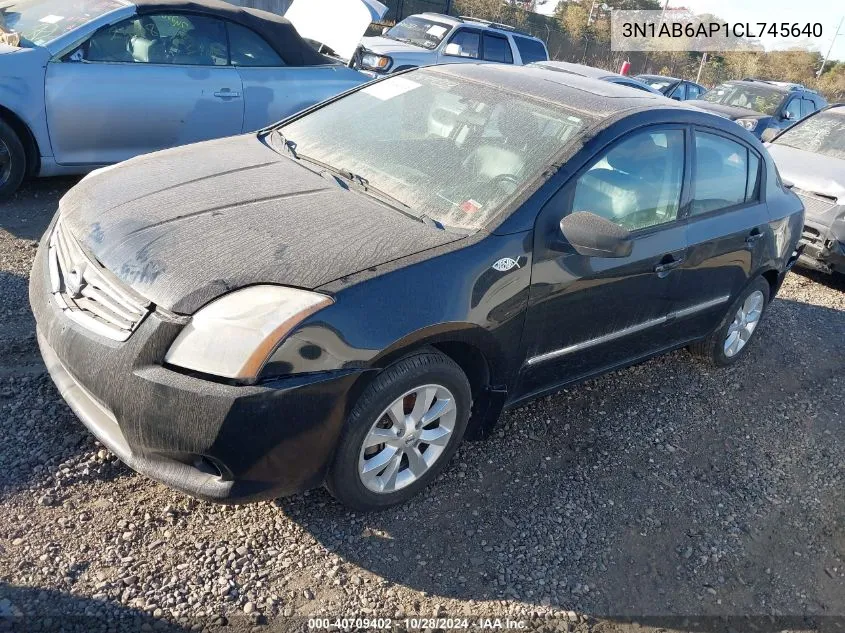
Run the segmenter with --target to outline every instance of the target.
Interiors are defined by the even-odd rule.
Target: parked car
[[[602,69],[580,64],[558,61],[543,61],[541,62],[534,62],[530,65],[541,67],[550,70],[567,73],[574,75],[596,79],[656,94],[663,94],[658,90],[639,80],[617,73],[610,72]]]
[[[0,198],[15,192],[24,177],[78,174],[148,152],[260,128],[333,95],[369,80],[366,76],[316,52],[282,16],[236,6],[217,0],[137,0],[131,4],[123,0],[13,0],[0,7],[0,20],[7,32],[15,32],[19,46],[0,45]]]
[[[636,76],[636,78],[670,98],[681,101],[699,98],[703,94],[708,91],[705,87],[694,82],[682,79],[660,75],[642,74]]]
[[[797,263],[830,274],[845,275],[845,104],[836,104],[814,113],[780,134],[769,129],[763,140],[771,140],[767,147],[784,179],[792,185],[792,190],[803,202],[805,209],[805,223],[801,243],[805,247]]]
[[[434,13],[425,13],[410,16],[383,32],[382,36],[364,37],[350,64],[374,77],[412,68],[438,64],[484,61],[520,65],[548,59],[548,52],[542,40],[509,26],[469,17],[456,17]]]
[[[825,106],[827,102],[821,95],[800,85],[758,80],[743,79],[718,85],[698,99],[690,102],[696,106],[732,120],[760,138],[765,130],[772,128],[778,130],[786,128],[803,118]]]
[[[137,158],[87,178],[65,196],[38,249],[29,292],[43,358],[63,397],[93,433],[131,467],[192,495],[228,503],[273,497],[325,484],[338,499],[357,509],[375,509],[404,501],[424,488],[451,459],[465,434],[484,436],[503,408],[685,345],[718,367],[742,359],[768,305],[793,262],[803,223],[802,202],[781,184],[769,154],[751,134],[722,118],[643,92],[534,67],[459,64],[417,69],[370,84],[298,114],[266,132],[207,142]]]

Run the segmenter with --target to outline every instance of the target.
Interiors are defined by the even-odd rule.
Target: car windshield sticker
[[[403,77],[394,77],[384,81],[380,81],[363,89],[361,92],[372,96],[384,101],[392,99],[398,96],[420,87],[420,84]]]
[[[48,24],[56,24],[64,19],[64,17],[50,14],[44,17],[39,20],[40,22]]]
[[[466,213],[474,213],[478,211],[482,208],[482,205],[478,202],[472,199],[465,201],[459,205],[459,208]]]
[[[447,30],[445,27],[437,25],[432,25],[427,31],[428,34],[437,37],[442,37]]]

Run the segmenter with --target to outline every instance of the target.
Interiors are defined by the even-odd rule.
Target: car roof
[[[457,78],[464,78],[557,104],[599,119],[608,118],[622,111],[658,106],[671,109],[702,111],[658,94],[634,90],[625,86],[593,78],[547,69],[539,65],[517,66],[502,64],[481,64],[466,63],[429,67],[427,71],[440,73]]]
[[[679,78],[668,76],[656,74],[640,74],[635,77],[643,77],[651,79],[660,79],[677,82],[682,81],[686,81]],[[694,81],[690,83],[695,83]]]
[[[591,66],[567,62],[550,60],[534,62],[531,64],[559,72],[563,72],[585,77],[600,79],[611,77],[625,77],[622,75]]]
[[[424,17],[441,22],[450,24],[451,26],[466,25],[481,29],[489,29],[504,33],[508,33],[542,42],[540,38],[507,25],[466,16],[461,16],[457,17],[433,12],[425,12],[415,15]],[[412,15],[406,17],[415,17]]]
[[[776,83],[760,80],[728,80],[721,83],[726,84],[753,87],[762,87],[771,89],[774,92],[787,93],[796,91],[796,89],[781,83]]]

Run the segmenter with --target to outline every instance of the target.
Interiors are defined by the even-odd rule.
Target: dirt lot
[[[571,388],[506,414],[492,440],[464,445],[452,467],[419,499],[396,509],[368,516],[346,512],[321,490],[271,503],[229,508],[192,501],[130,471],[93,440],[59,397],[38,356],[27,298],[27,280],[36,244],[69,180],[31,184],[13,201],[0,207],[0,630],[226,630],[308,628],[307,616],[395,618],[443,615],[467,617],[470,628],[481,618],[506,618],[548,630],[844,631],[845,619],[845,285],[818,276],[791,274],[761,327],[760,336],[746,360],[729,370],[714,371],[682,351]],[[750,615],[790,616],[784,619],[718,617]],[[420,630],[443,624],[422,622]]]

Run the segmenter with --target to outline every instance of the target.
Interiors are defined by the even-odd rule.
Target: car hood
[[[702,109],[732,120],[740,118],[766,118],[770,116],[753,110],[744,108],[713,103],[700,99],[696,99],[689,102],[697,107]]]
[[[367,50],[377,54],[387,55],[392,54],[431,54],[434,49],[428,49],[405,42],[381,36],[374,36],[370,37],[364,37],[361,42]]]
[[[209,301],[233,289],[256,283],[270,283],[313,289],[341,277],[460,239],[460,235],[424,225],[358,192],[345,189],[266,146],[254,135],[212,141],[142,156],[90,175],[61,199],[60,219],[99,261],[133,289],[160,307],[188,315]]]
[[[765,145],[775,162],[782,177],[794,184],[796,188],[812,193],[837,199],[840,204],[845,204],[845,160],[831,157],[808,151],[774,143]]]
[[[379,21],[387,12],[387,7],[377,0],[295,0],[284,15],[303,38],[315,41],[330,48],[342,58],[351,59],[362,37],[371,23]]]

